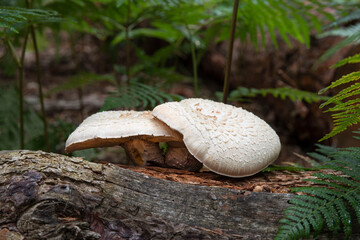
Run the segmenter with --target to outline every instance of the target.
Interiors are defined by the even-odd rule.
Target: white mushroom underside
[[[213,171],[223,175],[234,177],[242,177],[252,175],[258,172],[276,160],[279,154],[281,146],[279,138],[273,129],[264,121],[253,114],[241,108],[237,108],[233,106],[202,99],[187,99],[180,102],[172,102],[163,104],[158,106],[153,110],[152,114],[165,123],[182,134],[184,142],[190,153],[208,168]]]
[[[94,147],[113,146],[125,141],[126,138],[140,136],[149,140],[150,141],[172,140],[181,140],[182,136],[178,133],[170,129],[167,125],[156,119],[151,115],[150,111],[137,112],[135,111],[104,111],[92,115],[83,121],[79,126],[69,137],[66,142],[66,148],[71,151],[85,148]],[[86,143],[86,147],[81,146],[82,143]]]

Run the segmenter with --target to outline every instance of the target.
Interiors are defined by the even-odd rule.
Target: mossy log
[[[94,163],[78,158],[38,151],[1,151],[0,156],[0,239],[108,239],[272,239],[276,234],[280,219],[292,194],[280,193],[254,192],[217,186],[209,186],[177,182],[154,177],[109,163]],[[317,239],[342,239],[337,236],[333,237],[325,234]]]

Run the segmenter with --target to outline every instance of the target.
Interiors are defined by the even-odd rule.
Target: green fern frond
[[[360,103],[360,99],[356,98],[358,99],[355,99],[349,100],[343,103],[338,103],[333,107],[332,107],[325,111],[327,112],[344,111],[350,109],[354,109],[358,107],[356,106]]]
[[[353,25],[352,25],[345,27],[334,29],[327,31],[320,35],[320,37],[335,36],[337,36],[345,38],[349,37],[360,32],[360,24],[355,24]]]
[[[340,67],[346,64],[353,63],[360,63],[360,54],[356,54],[356,55],[348,57],[339,61],[334,65],[330,68],[332,68]]]
[[[360,94],[360,83],[356,83],[342,90],[337,94],[329,99],[324,103],[320,106],[322,108],[327,105],[334,103],[341,106],[340,107],[344,105],[346,106],[346,109],[350,110],[350,108],[352,108],[356,107],[356,104],[353,104],[357,102],[358,101],[352,100],[347,100],[352,102],[349,103],[349,102],[342,103],[342,101],[348,98],[356,96],[359,94]],[[326,111],[334,111],[329,109],[329,110]]]
[[[331,231],[335,234],[341,231],[345,233],[346,239],[352,234],[352,224],[353,220],[350,213],[350,210],[354,212],[358,223],[360,223],[360,177],[358,173],[360,169],[360,148],[350,148],[338,149],[326,146],[318,145],[317,152],[311,154],[312,157],[325,163],[324,168],[332,169],[342,173],[342,175],[325,173],[317,173],[313,175],[317,178],[307,180],[323,187],[300,187],[292,188],[292,191],[302,193],[301,195],[295,195],[290,201],[291,206],[285,211],[285,217],[280,220],[281,225],[275,239],[297,239],[310,237],[310,232],[315,237],[320,233],[325,225]]]
[[[30,22],[35,23],[60,21],[60,17],[57,12],[38,9],[29,9],[17,7],[6,7],[0,6],[0,26],[10,31],[11,32],[18,33],[18,27],[26,24]]]
[[[360,10],[358,10],[353,12],[352,12],[349,14],[332,22],[324,27],[326,29],[332,28],[340,25],[346,23],[356,20],[359,20],[360,18]]]
[[[101,110],[103,111],[116,108],[123,108],[127,109],[132,108],[140,108],[144,109],[148,108],[152,108],[159,104],[169,101],[174,101],[182,99],[182,97],[178,95],[166,93],[162,91],[155,87],[144,84],[134,80],[126,87],[120,88],[118,93],[113,96],[107,97]]]
[[[338,113],[332,114],[334,125],[334,126],[330,133],[327,134],[322,138],[318,141],[322,141],[332,137],[346,130],[350,127],[359,123],[360,121],[360,105],[357,105],[356,108],[346,110]]]
[[[360,78],[360,72],[352,72],[352,73],[342,76],[342,77],[334,82],[331,83],[331,85],[319,91],[319,94],[321,94],[330,89],[334,88],[343,84],[344,84],[359,80]]]
[[[360,34],[354,34],[346,38],[342,41],[336,44],[326,51],[319,59],[315,65],[316,66],[318,66],[318,64],[324,61],[341,49],[349,45],[357,42],[360,41]]]
[[[331,104],[335,105],[329,108],[324,112],[332,112],[332,116],[334,124],[333,130],[318,141],[321,141],[330,138],[341,132],[345,131],[351,126],[360,123],[360,101],[359,97],[360,93],[360,83],[355,81],[357,81],[360,79],[360,71],[357,71],[343,76],[339,79],[333,82],[327,87],[319,91],[320,95],[321,94],[328,90],[341,86],[345,84],[354,83],[340,91],[334,96],[330,98],[319,106],[322,108]],[[347,58],[340,61],[332,67],[339,67],[351,63],[360,63],[360,53],[355,55]]]
[[[334,27],[338,27],[338,28],[326,31],[319,35],[319,37],[335,36],[339,36],[344,38],[344,40],[337,44],[336,44],[326,51],[319,59],[317,64],[327,59],[336,52],[346,46],[353,43],[357,44],[360,43],[360,24],[356,23],[348,26],[346,24],[360,19],[360,9],[355,11],[349,13],[349,14],[337,19],[331,23],[326,26],[325,29],[333,28]],[[352,9],[357,9],[359,5],[355,5]],[[340,27],[338,25],[346,25]]]
[[[245,40],[249,34],[251,42],[257,45],[258,34],[260,33],[262,41],[264,44],[265,34],[269,34],[272,42],[278,48],[277,37],[277,33],[279,33],[280,37],[291,47],[290,36],[307,45],[308,47],[310,44],[310,31],[315,28],[319,33],[321,30],[321,22],[323,18],[333,21],[334,17],[330,14],[323,11],[321,6],[324,4],[324,1],[308,1],[305,5],[303,1],[287,1],[265,0],[248,0],[242,2],[239,7],[239,34],[241,38]]]
[[[314,176],[318,178],[325,179],[327,179],[332,182],[328,182],[329,184],[329,186],[333,184],[337,184],[331,187],[335,187],[339,189],[346,190],[347,188],[342,186],[341,184],[345,185],[346,186],[359,187],[360,185],[360,183],[352,181],[347,178],[344,177],[331,174],[319,173],[315,173]],[[317,179],[312,179],[308,181],[314,181]]]
[[[288,98],[292,101],[304,101],[308,103],[312,103],[321,101],[325,101],[329,99],[329,97],[324,96],[320,96],[315,93],[304,91],[298,89],[286,87],[277,88],[259,89],[241,87],[235,90],[234,90],[230,93],[229,98],[231,100],[241,100],[245,97],[255,97],[259,95],[263,96],[270,95],[281,98],[283,100],[287,98]]]

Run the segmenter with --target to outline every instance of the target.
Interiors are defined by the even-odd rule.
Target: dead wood
[[[28,151],[1,151],[0,156],[0,240],[7,239],[272,239],[277,232],[278,222],[287,206],[292,194],[286,193],[252,192],[229,186],[231,181],[252,181],[245,178],[241,180],[225,180],[229,178],[209,179],[210,173],[191,173],[180,170],[170,170],[158,168],[125,168],[112,164],[102,164],[89,162],[79,158],[72,158],[58,154]],[[201,176],[215,182],[224,179],[224,186],[212,186],[208,181],[206,185],[195,183]],[[342,239],[338,236],[332,237],[325,234],[317,239]],[[259,187],[253,187],[255,191],[264,191],[264,184]],[[172,181],[163,179],[165,175],[170,176]],[[157,172],[161,177],[155,177]],[[180,176],[177,180],[174,176]]]

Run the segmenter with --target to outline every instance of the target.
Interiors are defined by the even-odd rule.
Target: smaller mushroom
[[[203,166],[203,164],[190,154],[185,145],[183,141],[172,141],[167,143],[168,147],[165,156],[165,164],[168,168],[169,167],[186,170],[191,171],[196,171],[200,170]]]
[[[106,111],[94,114],[83,121],[73,133],[67,138],[65,151],[68,153],[78,150],[99,147],[107,147],[121,145],[125,150],[128,157],[138,165],[145,165],[149,163],[153,163],[157,165],[164,166],[164,159],[161,151],[159,147],[159,142],[182,141],[182,136],[157,119],[153,117],[149,111],[135,112],[137,111]]]

